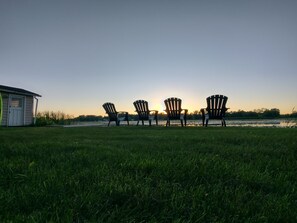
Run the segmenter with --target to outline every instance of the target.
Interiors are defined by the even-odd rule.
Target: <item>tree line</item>
[[[108,120],[108,115],[103,116],[99,115],[100,116],[92,115],[81,115],[77,117],[73,117],[62,112],[44,111],[46,112],[39,112],[36,117],[36,126],[55,125],[65,125],[70,124],[74,122],[94,122]],[[226,113],[226,118],[235,119],[265,119],[286,118],[297,118],[297,111],[293,110],[291,114],[280,114],[280,110],[276,108],[269,109],[263,108],[261,109],[256,109],[252,111],[243,111],[245,110],[231,111]],[[197,110],[188,114],[188,120],[195,120],[201,118],[201,112]],[[162,112],[158,114],[158,120],[166,120],[166,113]],[[129,114],[129,120],[138,120],[138,114]]]
[[[247,111],[241,110],[229,112],[226,113],[226,118],[237,119],[264,119],[283,118],[297,118],[297,112],[293,110],[291,114],[280,114],[280,110],[276,108],[269,109],[263,108],[261,109],[256,109],[252,111]],[[73,119],[73,121],[97,121],[108,120],[108,116],[85,115],[81,115]],[[201,118],[201,112],[197,110],[193,112],[188,114],[188,119],[197,119]],[[167,116],[165,115],[167,114],[162,112],[158,114],[158,118],[161,120],[165,120]],[[132,120],[136,120],[138,119],[138,115],[136,114],[129,114],[129,118]]]

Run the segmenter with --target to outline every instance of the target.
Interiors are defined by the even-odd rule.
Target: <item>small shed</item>
[[[41,95],[35,93],[30,91],[18,88],[0,85],[0,126],[25,126],[34,124],[38,106],[38,98],[36,97],[41,97]]]

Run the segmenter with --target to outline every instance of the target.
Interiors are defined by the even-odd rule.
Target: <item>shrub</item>
[[[46,111],[42,112],[39,112],[36,117],[36,126],[56,125],[69,125],[71,122],[73,118],[72,116],[59,111],[58,112],[50,111]]]

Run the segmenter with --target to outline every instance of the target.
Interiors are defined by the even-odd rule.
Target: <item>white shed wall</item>
[[[33,96],[23,96],[25,97],[24,104],[24,125],[29,125],[33,124],[33,113],[34,107],[33,109],[34,104],[34,100]],[[8,105],[9,101],[9,93],[1,92],[3,105],[2,121],[0,124],[2,126],[8,126],[9,120],[8,121],[9,111]]]

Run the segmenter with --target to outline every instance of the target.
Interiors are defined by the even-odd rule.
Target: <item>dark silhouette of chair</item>
[[[225,112],[229,109],[225,107],[228,99],[229,98],[223,95],[212,95],[212,96],[206,98],[207,104],[207,108],[204,108],[200,110],[202,114],[202,120],[203,126],[205,126],[207,127],[209,119],[214,119],[221,120],[222,126],[225,126],[226,128],[225,116]]]
[[[142,121],[142,125],[144,125],[144,121],[149,121],[149,125],[151,126],[152,119],[156,121],[156,125],[158,125],[158,111],[156,110],[149,110],[148,106],[148,102],[144,100],[138,100],[134,102],[133,103],[135,108],[137,113],[138,113],[138,119],[137,126],[139,123],[139,121]]]
[[[128,126],[129,125],[128,114],[128,112],[124,112],[124,111],[117,112],[113,103],[108,102],[103,104],[103,108],[104,108],[109,117],[109,121],[108,126],[109,126],[111,121],[115,121],[117,126],[121,125],[120,124],[120,121],[127,121]]]
[[[188,109],[183,109],[181,108],[182,100],[178,98],[169,98],[165,100],[164,101],[166,107],[167,119],[166,126],[170,126],[170,120],[180,120],[182,126],[186,126],[187,122],[187,117]]]

